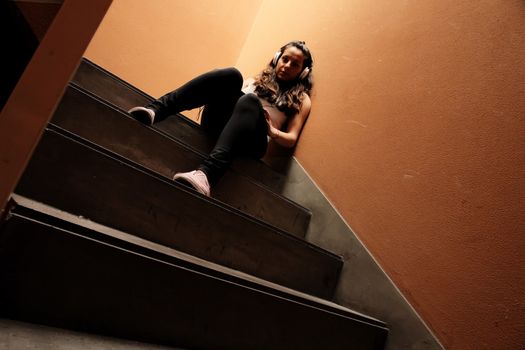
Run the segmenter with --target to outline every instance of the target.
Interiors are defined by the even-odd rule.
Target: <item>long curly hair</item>
[[[312,74],[313,60],[310,51],[306,46],[304,41],[292,41],[281,47],[274,58],[268,65],[255,79],[255,93],[269,102],[274,105],[288,116],[292,116],[300,110],[304,97],[303,92],[309,96],[313,86]],[[305,77],[301,77],[301,73],[294,81],[288,82],[277,82],[275,69],[279,58],[285,50],[290,47],[296,47],[303,53],[304,59],[302,73],[306,69],[310,70]]]

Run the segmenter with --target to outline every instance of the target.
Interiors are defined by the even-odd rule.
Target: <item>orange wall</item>
[[[197,74],[214,68],[234,65],[251,27],[262,0],[226,0],[222,1],[206,0],[115,0],[87,51],[85,56],[132,84],[139,87],[148,94],[157,97],[173,89]]]
[[[255,74],[267,63],[281,44],[292,39],[304,39],[314,53],[316,86],[313,109],[296,152],[297,157],[412,304],[448,349],[521,349],[525,343],[525,291],[525,241],[524,237],[525,167],[525,4],[520,0],[476,0],[380,1],[357,0],[174,1],[116,0],[87,53],[87,57],[154,96],[159,95],[198,73],[211,68],[236,64],[247,75]]]
[[[245,70],[256,71],[264,61],[257,59],[282,42],[295,38],[306,40],[314,53],[316,88],[313,109],[296,153],[297,157],[412,304],[448,349],[523,349],[525,345],[525,136],[525,3],[519,0],[373,1],[364,0],[294,1],[265,0],[237,65]]]

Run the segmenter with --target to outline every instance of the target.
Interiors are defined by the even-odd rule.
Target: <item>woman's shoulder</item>
[[[297,114],[302,115],[308,115],[311,109],[311,101],[310,97],[307,93],[303,92],[301,98],[301,104],[299,108],[299,110]]]
[[[254,82],[255,84],[255,79],[251,78],[249,78],[243,81],[242,91],[247,94],[248,93],[254,93],[255,91],[255,87]]]
[[[303,92],[301,96],[301,103],[302,105],[306,105],[309,109],[311,105],[311,100],[309,95],[305,92]]]
[[[253,77],[252,77],[245,79],[243,82],[243,88],[253,85],[255,82],[255,78]]]

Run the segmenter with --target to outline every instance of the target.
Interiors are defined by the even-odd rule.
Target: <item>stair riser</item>
[[[170,181],[166,181],[111,158],[82,144],[51,130],[46,131],[17,188],[16,193],[106,225],[223,265],[314,295],[329,299],[333,293],[342,265],[342,259],[316,247],[230,209],[223,207],[218,203]]]
[[[0,237],[0,278],[3,286],[0,290],[0,316],[109,335],[190,348],[225,349],[347,349],[350,343],[353,349],[380,349],[387,333],[384,328],[369,324],[254,290],[165,262],[82,237],[49,225],[14,215],[3,225]]]
[[[113,108],[88,95],[74,86],[70,86],[66,92],[52,119],[52,123],[57,125],[96,144],[142,165],[171,179],[176,171],[188,171],[194,169],[203,161],[204,157],[179,143],[165,137],[151,129],[147,128]],[[268,189],[257,184],[236,172],[228,171],[218,185],[212,189],[212,195],[222,201],[299,237],[304,237],[309,223],[310,212],[294,203],[274,194]]]

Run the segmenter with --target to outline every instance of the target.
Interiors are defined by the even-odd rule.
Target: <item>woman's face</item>
[[[290,46],[284,50],[277,63],[275,69],[277,79],[281,81],[291,81],[296,79],[303,70],[304,56],[301,50],[294,46]]]

